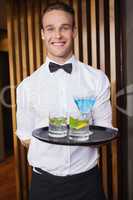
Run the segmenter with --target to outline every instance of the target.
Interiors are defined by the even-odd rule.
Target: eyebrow
[[[54,26],[54,24],[50,24],[45,27],[43,28],[48,28]],[[61,24],[61,26],[73,26],[70,24]]]

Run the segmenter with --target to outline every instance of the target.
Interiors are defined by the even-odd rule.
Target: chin
[[[55,57],[60,57],[65,58],[69,55],[67,54],[61,53],[57,53],[52,55]]]

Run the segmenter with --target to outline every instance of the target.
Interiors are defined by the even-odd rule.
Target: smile
[[[51,44],[55,46],[64,46],[65,42],[52,42]]]

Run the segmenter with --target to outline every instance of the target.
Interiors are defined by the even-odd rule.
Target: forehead
[[[42,22],[44,27],[50,25],[55,25],[68,24],[72,25],[73,23],[73,16],[67,12],[60,10],[51,10],[53,11],[49,11],[45,13],[42,19]]]

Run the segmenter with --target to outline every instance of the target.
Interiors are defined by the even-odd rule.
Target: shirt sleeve
[[[109,81],[107,77],[104,73],[105,72],[100,71],[99,74],[99,76],[97,80],[96,93],[96,102],[93,109],[93,124],[95,125],[108,127],[112,127],[112,110],[110,100],[110,85]]]
[[[34,128],[34,114],[32,108],[31,108],[28,94],[28,90],[24,84],[22,82],[17,88],[16,96],[17,108],[16,119],[17,117],[17,128],[16,133],[19,139],[22,140],[30,139],[32,135],[32,132]]]

